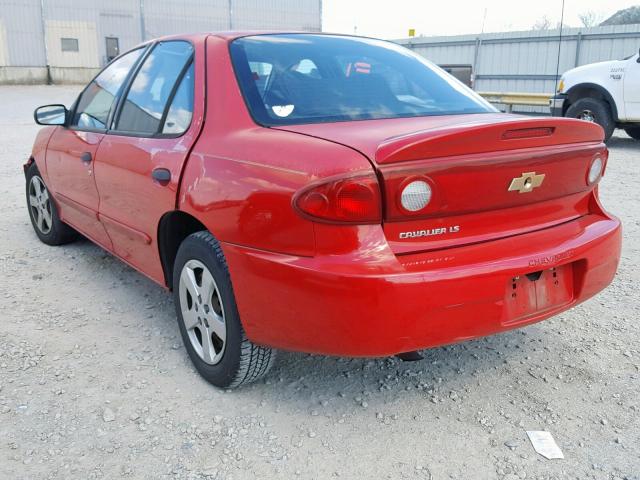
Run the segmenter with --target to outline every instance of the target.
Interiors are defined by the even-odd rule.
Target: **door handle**
[[[157,168],[152,171],[152,178],[162,185],[166,185],[170,182],[171,178],[171,173],[168,169],[164,168]]]
[[[92,156],[90,152],[83,152],[80,156],[81,161],[84,163],[91,163],[92,159]]]

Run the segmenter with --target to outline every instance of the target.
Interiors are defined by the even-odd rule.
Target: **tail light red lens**
[[[314,185],[298,193],[294,198],[294,206],[304,216],[310,217],[314,220],[329,222],[362,224],[381,223],[381,199],[379,186],[376,177],[372,175],[347,178],[341,178]]]

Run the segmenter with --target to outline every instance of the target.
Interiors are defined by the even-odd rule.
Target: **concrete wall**
[[[127,51],[142,41],[169,34],[180,33],[251,29],[321,31],[321,0],[85,0],[0,0],[0,83],[32,83],[47,82],[48,75],[55,83],[79,82],[83,83],[92,78],[96,71],[107,63],[106,37],[118,38],[120,52]],[[62,51],[61,38],[78,39],[78,52]]]
[[[0,85],[29,84],[40,84],[47,83],[47,71],[46,67],[22,67],[0,66]]]

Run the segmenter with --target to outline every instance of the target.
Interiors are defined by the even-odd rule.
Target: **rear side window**
[[[103,70],[88,86],[80,96],[71,125],[83,129],[106,129],[110,110],[113,106],[115,98],[119,90],[123,85],[130,71],[142,54],[143,49],[138,49],[128,53],[117,59]]]
[[[238,82],[253,118],[262,125],[278,125],[424,116],[495,112],[495,108],[471,90],[442,70],[409,50],[393,43],[370,39],[333,35],[303,34],[266,34],[239,38],[231,42],[230,51]]]
[[[162,130],[162,134],[177,134],[184,133],[190,125],[193,114],[194,84],[194,68],[193,61],[182,79],[169,108],[166,117]]]
[[[137,73],[126,95],[116,127],[118,131],[147,135],[153,135],[163,131],[162,125],[165,111],[178,91],[182,85],[177,83],[186,75],[193,53],[193,48],[190,43],[182,41],[171,41],[158,44],[144,61],[140,69]],[[174,121],[176,112],[181,108],[177,105],[174,111]],[[183,97],[187,93],[183,90],[179,92]],[[190,96],[194,89],[191,87]]]

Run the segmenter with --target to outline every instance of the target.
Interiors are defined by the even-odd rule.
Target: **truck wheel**
[[[55,204],[34,161],[28,168],[26,176],[26,198],[30,219],[34,230],[39,239],[44,243],[51,246],[60,245],[72,242],[78,237],[78,233],[73,229],[61,221]]]
[[[640,140],[640,127],[627,127],[626,129],[625,127],[625,132],[632,138],[638,140]]]
[[[570,106],[567,110],[565,116],[592,122],[599,124],[604,130],[605,137],[604,140],[608,141],[612,135],[615,128],[615,124],[612,117],[610,109],[607,103],[601,100],[590,98],[583,98]]]
[[[239,318],[229,273],[225,258],[217,240],[206,230],[189,235],[181,244],[176,257],[173,274],[173,292],[180,331],[187,352],[198,372],[209,382],[218,387],[225,388],[233,388],[256,380],[264,376],[274,363],[276,352],[270,348],[255,345],[247,338]]]

